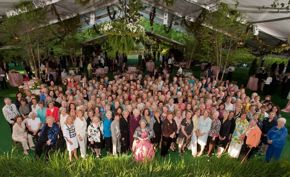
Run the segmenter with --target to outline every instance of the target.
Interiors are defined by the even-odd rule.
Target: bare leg
[[[205,145],[201,145],[201,149],[197,156],[198,156],[198,157],[202,155],[205,147]]]
[[[69,161],[72,161],[73,151],[69,151]]]
[[[218,150],[217,156],[219,159],[222,155],[224,151],[224,148],[223,147],[219,147]]]
[[[74,154],[75,159],[78,159],[77,153],[77,149],[74,149],[73,152],[73,156]]]
[[[178,142],[178,152],[181,153],[182,153],[183,141],[179,141],[181,142]]]
[[[208,156],[211,156],[213,148],[214,148],[215,144],[211,143],[209,145],[208,154],[207,152]]]
[[[97,157],[100,157],[101,153],[101,149],[97,148]]]

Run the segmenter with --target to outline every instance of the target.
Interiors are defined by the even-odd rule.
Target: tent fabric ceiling
[[[280,40],[285,41],[289,38],[290,32],[290,15],[290,11],[286,10],[282,10],[278,13],[276,9],[271,8],[271,4],[273,3],[273,0],[259,0],[255,1],[251,0],[238,0],[239,4],[237,8],[244,16],[247,22],[256,24],[259,30],[276,38]],[[166,6],[162,1],[150,0],[141,0],[148,5],[146,9],[141,12],[149,15],[151,6],[155,6],[162,12],[167,12],[176,16],[181,17],[188,17],[194,20],[200,13],[202,9],[217,3],[217,0],[175,0],[173,6]],[[92,1],[86,5],[80,5],[75,3],[75,0],[61,0],[55,3],[58,12],[61,16],[63,20],[71,18],[79,14],[83,16],[88,17],[88,13],[96,11],[97,16],[104,12],[104,8],[108,6],[114,5],[119,3],[119,0],[98,0]],[[0,16],[4,16],[8,10],[14,9],[14,6],[22,0],[0,0]],[[51,12],[48,18],[50,24],[58,22],[56,15]],[[285,18],[289,18],[289,19],[271,22],[264,22],[262,21],[280,18]],[[223,2],[230,4],[234,9],[235,0],[223,0]],[[161,12],[158,14],[159,22],[161,22],[163,17]],[[288,0],[280,0],[283,1],[288,2]]]
[[[290,11],[285,8],[278,11],[278,10],[271,7],[273,0],[238,0],[238,4],[237,8],[243,15],[245,19],[246,17],[247,22],[257,25],[258,29],[263,32],[284,41],[287,41],[289,37],[290,33]],[[224,0],[224,2],[230,4],[234,9],[235,0]],[[280,0],[279,2],[287,4],[289,0]],[[275,21],[275,19],[280,19],[282,18],[284,20],[279,20]]]
[[[7,11],[8,11],[14,8],[15,5],[21,1],[22,0],[0,0],[0,15],[5,15]]]

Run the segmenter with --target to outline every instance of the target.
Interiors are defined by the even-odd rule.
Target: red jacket
[[[50,116],[54,117],[56,123],[57,122],[59,121],[59,108],[58,107],[54,107],[52,110],[49,108],[47,108],[46,113],[46,117]]]

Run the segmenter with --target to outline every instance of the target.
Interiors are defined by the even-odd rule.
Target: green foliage
[[[215,57],[212,42],[212,30],[208,28],[202,27],[203,28],[196,33],[197,43],[198,48],[195,51],[195,53],[194,58],[199,61],[203,61],[215,63]]]
[[[111,58],[115,57],[116,53],[118,52],[127,54],[132,50],[134,50],[135,42],[134,38],[131,37],[126,35],[125,36],[121,36],[115,35],[117,36],[111,36],[107,39],[107,43],[109,48],[107,49],[108,55]]]
[[[229,58],[229,64],[233,64],[234,65],[244,63],[250,64],[256,57],[251,53],[249,49],[245,48],[238,48],[238,49],[231,51]]]
[[[272,55],[268,55],[264,57],[264,65],[267,67],[271,67],[272,64],[277,63],[277,64],[284,63],[286,66],[287,64],[289,60],[289,59],[284,57]]]
[[[247,37],[246,26],[241,24],[242,19],[240,13],[236,10],[229,8],[227,4],[220,3],[218,11],[211,13],[206,13],[202,29],[198,30],[197,36],[198,36],[199,47],[197,51],[196,59],[201,60],[206,60],[216,65],[222,69],[222,75],[221,79],[223,79],[225,68],[227,68],[229,64],[233,64],[238,62],[242,59],[248,58],[248,56],[244,56],[241,58],[240,54],[234,54],[235,50],[242,44]],[[237,59],[239,61],[233,61]]]
[[[41,160],[35,160],[34,158],[28,157],[23,158],[22,155],[18,155],[13,153],[0,156],[0,176],[9,176],[13,177],[18,176],[51,176],[55,177],[62,176],[72,176],[76,177],[87,176],[122,176],[126,177],[145,176],[159,177],[160,176],[173,176],[171,177],[183,176],[216,177],[214,176],[223,177],[250,177],[261,177],[286,176],[289,171],[290,164],[286,161],[267,163],[260,159],[255,159],[243,164],[236,160],[225,157],[220,159],[214,158],[215,157],[209,159],[205,157],[197,158],[193,158],[189,155],[181,157],[171,158],[162,158],[158,156],[151,162],[145,163],[136,163],[130,156],[126,155],[118,157],[109,156],[99,159],[89,156],[85,159],[81,159],[73,162],[68,162],[67,153],[63,154],[58,153],[54,154],[48,162]]]
[[[179,42],[185,44],[186,42],[186,38],[187,40],[189,36],[190,35],[185,32],[183,32],[172,29],[168,32],[167,33],[163,25],[155,23],[153,24],[153,28],[151,27],[150,22],[150,21],[144,18],[142,18],[141,23],[144,27],[146,31],[150,31],[154,33],[168,38]]]
[[[186,42],[185,43],[184,55],[186,60],[191,61],[193,60],[194,54],[196,48],[197,42],[195,38],[194,34],[188,35],[188,38],[185,39]]]
[[[128,5],[128,9],[126,5],[123,6],[123,11],[126,12],[124,17],[116,19],[112,21],[104,23],[100,25],[100,30],[102,34],[106,35],[107,40],[103,48],[107,51],[108,56],[112,58],[116,55],[117,52],[123,54],[127,54],[131,51],[135,49],[135,47],[139,41],[142,41],[145,35],[145,31],[144,27],[140,23],[140,16],[139,12],[143,7],[143,3],[139,0],[131,0]]]
[[[11,61],[17,61],[21,60],[27,56],[23,56],[23,54],[26,54],[24,50],[20,48],[12,48],[10,49],[6,49],[0,50],[0,60],[8,62]]]

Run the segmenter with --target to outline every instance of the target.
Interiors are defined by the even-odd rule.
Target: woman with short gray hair
[[[269,130],[268,134],[267,132],[268,144],[269,144],[268,148],[266,152],[266,161],[269,162],[272,158],[276,160],[279,160],[281,153],[286,142],[287,134],[288,136],[288,131],[286,127],[285,128],[286,120],[285,118],[279,118],[277,122],[277,126],[275,126]]]

